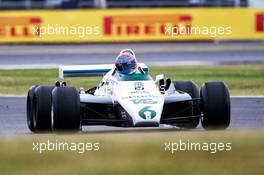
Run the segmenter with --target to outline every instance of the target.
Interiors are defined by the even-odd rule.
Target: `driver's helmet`
[[[115,64],[117,71],[121,74],[125,74],[127,75],[135,73],[137,70],[137,61],[134,52],[132,50],[126,49],[129,51],[123,50],[122,50],[118,56],[117,56]],[[133,52],[130,52],[131,51]]]
[[[124,49],[120,51],[120,55],[122,53],[129,53],[133,55],[135,57],[136,57],[134,51],[131,49]]]

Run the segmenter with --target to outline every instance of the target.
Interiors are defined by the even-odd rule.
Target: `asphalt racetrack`
[[[55,68],[60,65],[83,64],[98,64],[113,63],[120,50],[126,48],[130,48],[134,50],[139,62],[143,62],[150,66],[163,66],[186,65],[205,65],[226,64],[230,65],[235,64],[264,64],[264,42],[236,42],[230,43],[226,42],[220,43],[215,42],[213,43],[153,43],[121,44],[92,44],[84,45],[80,44],[74,45],[20,45],[0,46],[0,69],[34,68]]]
[[[231,124],[229,129],[259,129],[264,127],[264,107],[263,109],[264,103],[264,97],[231,97]],[[26,97],[0,97],[0,135],[21,135],[31,133],[27,127],[26,120]],[[83,126],[83,133],[96,132],[107,132],[122,131],[147,130],[158,130],[171,129],[171,127],[163,125],[158,128],[121,128],[117,127],[97,126]],[[200,125],[197,130],[202,130]]]

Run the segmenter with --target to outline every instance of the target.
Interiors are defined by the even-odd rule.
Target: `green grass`
[[[260,130],[242,131],[232,130],[228,131],[195,132],[191,131],[148,132],[102,133],[92,133],[77,135],[32,135],[16,137],[1,137],[0,142],[0,160],[1,174],[16,175],[41,175],[54,174],[73,175],[71,174],[82,175],[92,174],[101,175],[114,175],[118,174],[135,175],[144,175],[148,174],[155,175],[169,175],[173,174],[198,175],[232,175],[236,174],[245,175],[262,175],[263,171],[264,163],[263,159],[264,155],[264,131]],[[48,138],[51,141],[64,142],[100,142],[100,147],[99,151],[80,154],[76,152],[64,151],[59,152],[53,151],[48,151],[41,154],[32,150],[32,142],[47,142]],[[172,154],[164,149],[164,142],[179,142],[180,140],[198,143],[208,142],[209,143],[218,142],[226,143],[230,142],[232,149],[229,151],[220,151],[214,154],[207,151],[176,151]]]
[[[232,95],[264,95],[264,65],[251,65],[249,66],[212,66],[208,67],[204,66],[188,67],[150,67],[150,74],[154,77],[158,74],[163,73],[167,77],[169,77],[173,80],[192,80],[198,83],[199,87],[203,82],[210,81],[224,81],[229,87]],[[6,95],[10,94],[25,95],[28,89],[31,85],[53,85],[57,79],[58,75],[58,71],[54,69],[44,70],[0,70],[0,95]],[[95,85],[99,84],[100,78],[98,77],[94,78],[90,78],[70,78],[66,80],[69,86],[81,87],[88,88]]]

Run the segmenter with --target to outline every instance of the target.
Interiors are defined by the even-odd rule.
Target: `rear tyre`
[[[193,98],[191,99],[200,98],[198,86],[194,82],[190,81],[175,81],[173,82],[176,90],[182,91],[187,93]],[[198,118],[191,118],[189,123],[183,123],[177,126],[179,126],[188,129],[193,129],[197,127],[199,123],[200,119],[200,118],[196,117]],[[190,111],[190,115],[199,115],[200,111],[199,108],[198,108],[193,105],[193,108],[191,112]]]
[[[33,98],[33,125],[35,129],[35,131],[51,131],[51,112],[50,114],[51,108],[51,93],[54,87],[52,86],[39,86],[35,88],[35,90]]]
[[[209,82],[203,84],[201,90],[201,108],[203,115],[202,122],[201,122],[204,129],[225,129],[229,126],[230,122],[230,97],[228,87],[222,82]]]
[[[75,88],[73,87],[56,87],[52,92],[52,108],[51,112],[52,116],[53,128],[56,131],[66,130],[67,131],[76,131],[80,130],[80,98],[79,94]]]
[[[35,132],[35,130],[36,130],[34,126],[33,115],[33,110],[34,106],[33,99],[35,93],[35,89],[39,86],[35,85],[31,87],[28,92],[27,97],[27,121],[28,129],[29,127],[30,131]]]

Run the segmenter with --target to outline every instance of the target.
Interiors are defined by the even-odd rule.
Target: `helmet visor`
[[[134,72],[137,66],[136,61],[134,60],[132,61],[131,61],[127,63],[116,63],[116,67],[119,72],[123,74],[129,74]]]

